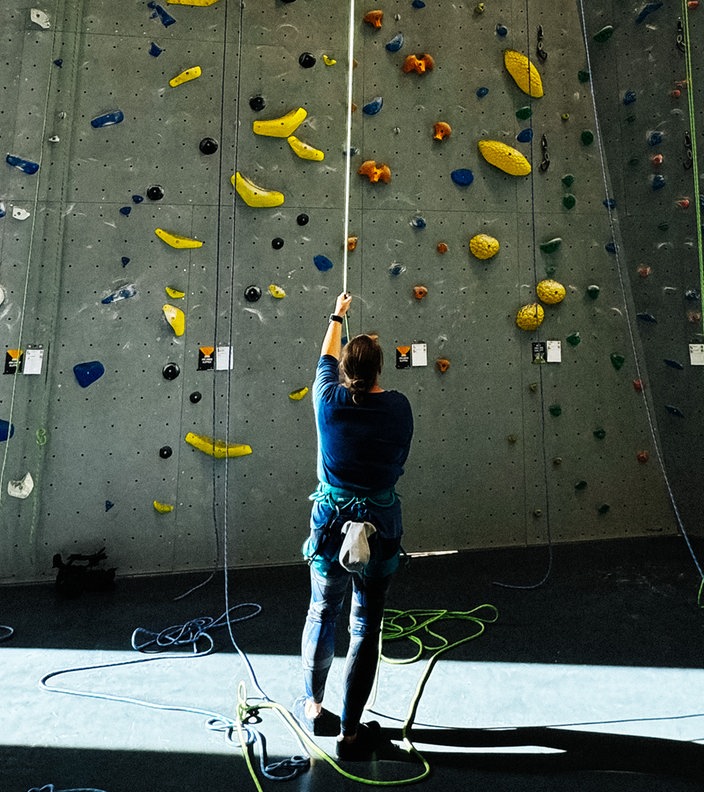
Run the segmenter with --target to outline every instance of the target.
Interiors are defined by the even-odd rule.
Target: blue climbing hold
[[[0,419],[0,442],[5,441],[12,437],[14,434],[14,425],[4,419]]]
[[[318,270],[322,272],[329,271],[333,266],[333,262],[327,257],[321,254],[314,256],[313,261]]]
[[[404,265],[398,262],[393,262],[389,267],[389,272],[391,276],[397,276],[405,272],[406,268]]]
[[[109,304],[133,297],[136,293],[136,288],[132,283],[119,288],[101,300],[102,304]]]
[[[91,361],[77,364],[73,368],[74,374],[81,388],[85,388],[89,386],[105,374],[104,365],[98,361]]]
[[[142,195],[137,194],[133,195],[132,194],[132,199],[133,203],[138,204],[142,203],[144,201],[144,197]]]
[[[119,212],[124,216],[128,216],[131,212],[131,207],[129,206],[124,206],[119,209]]]
[[[427,223],[425,219],[421,216],[416,216],[410,221],[410,225],[414,228],[418,229],[422,229],[426,228]]]
[[[400,50],[404,43],[404,38],[403,33],[399,32],[391,39],[387,42],[385,46],[388,52],[396,52]]]
[[[118,109],[96,117],[91,120],[91,126],[94,128],[100,128],[121,123],[124,119],[124,113]]]
[[[451,172],[451,178],[454,183],[460,186],[469,186],[473,182],[474,178],[473,172],[469,169],[456,169]]]
[[[114,503],[110,500],[106,500],[105,503],[105,513],[114,507]]]
[[[527,143],[531,142],[533,138],[533,129],[529,127],[520,131],[516,137],[518,142]]]
[[[121,257],[121,263],[123,267],[128,266],[126,265],[130,262],[130,258],[126,256],[122,256],[124,257]]]
[[[667,404],[665,406],[667,411],[674,416],[678,417],[683,418],[685,417],[683,412],[677,407],[673,405]]]
[[[59,58],[55,59],[53,62],[54,66],[55,65],[59,68],[61,68],[63,64],[63,59]]]
[[[607,209],[611,210],[616,208],[616,200],[613,198],[608,198],[604,199],[603,204]]]
[[[618,251],[618,247],[614,241],[609,241],[605,246],[605,250],[610,253],[614,254]]]
[[[479,98],[484,98],[489,92],[489,88],[484,86],[480,86],[476,91],[476,96]]]
[[[374,115],[378,113],[381,109],[383,105],[383,99],[381,96],[377,96],[371,101],[363,106],[363,113],[367,115]]]
[[[643,322],[652,324],[657,323],[657,319],[653,314],[646,312],[640,312],[635,315],[639,320]]]
[[[631,90],[627,90],[624,95],[623,100],[623,104],[627,106],[635,102],[636,100],[636,95],[635,91]]]
[[[149,52],[150,55],[154,57],[158,57],[164,50],[155,43],[156,42],[151,42]]]
[[[411,6],[416,9],[421,9],[425,7],[425,2],[422,1],[424,0],[413,0]]]
[[[7,164],[29,175],[35,174],[39,169],[39,164],[35,162],[8,153],[6,156],[6,160]]]
[[[663,188],[665,186],[666,182],[665,176],[661,174],[656,174],[651,177],[651,185],[653,190],[656,191]]]
[[[636,18],[635,23],[638,24],[642,23],[648,15],[658,10],[663,6],[663,2],[649,2],[643,7],[639,13]]]
[[[505,25],[501,24],[497,24],[496,29],[496,33],[500,38],[504,38],[508,33],[508,29]]]
[[[0,201],[0,218],[4,217],[6,214],[6,208],[4,202]]]
[[[678,361],[671,359],[664,359],[664,363],[669,367],[679,370],[683,370],[685,366]]]
[[[690,288],[685,290],[684,297],[688,300],[695,301],[693,300],[700,301],[700,291],[694,288]]]
[[[658,130],[654,130],[649,133],[647,140],[649,146],[653,146],[660,145],[663,141],[664,136],[662,132]]]
[[[151,18],[156,18],[157,16],[166,28],[177,21],[161,6],[152,0],[146,5],[155,12],[151,16]]]

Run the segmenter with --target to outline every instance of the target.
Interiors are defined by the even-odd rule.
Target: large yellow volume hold
[[[307,116],[307,112],[302,106],[282,116],[273,119],[263,120],[255,120],[253,123],[253,132],[258,135],[287,138],[293,134],[300,124],[304,121]]]
[[[170,246],[176,249],[194,249],[199,248],[203,245],[202,241],[192,238],[177,235],[160,228],[156,228],[155,233],[160,239]]]
[[[477,258],[483,260],[488,260],[497,254],[500,248],[500,244],[498,240],[486,234],[481,233],[474,236],[470,240],[469,245],[471,253]]]
[[[185,441],[190,445],[208,455],[218,459],[236,457],[247,455],[252,453],[252,448],[247,444],[226,443],[225,441],[189,432],[185,437]]]
[[[504,63],[507,70],[521,90],[533,98],[539,98],[543,96],[543,87],[541,78],[539,72],[527,56],[515,50],[508,49],[504,51]]]
[[[478,142],[479,151],[487,162],[510,175],[517,176],[524,176],[530,174],[531,170],[531,164],[520,151],[500,141],[483,139]]]
[[[185,70],[170,80],[168,84],[172,87],[175,87],[189,81],[196,79],[202,75],[201,66],[194,66]]]
[[[325,155],[323,151],[319,150],[292,135],[287,138],[287,141],[294,152],[297,156],[303,159],[317,161],[322,161]]]
[[[282,192],[261,188],[249,179],[238,172],[231,177],[231,182],[240,196],[247,205],[251,207],[277,207],[284,203],[285,198]]]
[[[520,308],[516,315],[516,325],[521,329],[527,331],[532,331],[537,329],[542,323],[544,319],[544,310],[539,303],[531,303]]]

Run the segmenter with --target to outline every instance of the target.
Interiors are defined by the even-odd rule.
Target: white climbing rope
[[[351,146],[352,132],[353,92],[354,49],[355,0],[349,0],[348,49],[348,65],[346,131],[345,155],[346,161],[345,183],[343,237],[343,283],[342,292],[348,292],[348,244],[350,219],[349,215],[350,204],[352,154]]]

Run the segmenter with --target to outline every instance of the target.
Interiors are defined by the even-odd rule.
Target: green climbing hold
[[[614,27],[611,25],[606,25],[593,36],[593,40],[597,42],[602,43],[608,40],[612,35],[614,31]]]
[[[572,194],[566,194],[563,198],[563,206],[569,210],[573,208],[576,204],[576,197]]]
[[[568,335],[566,339],[567,343],[574,347],[576,347],[581,341],[580,332],[576,331]]]
[[[546,266],[545,271],[548,278],[551,278],[556,274],[557,268],[555,265],[548,265],[550,266]]]
[[[594,140],[594,133],[590,130],[583,130],[580,137],[583,145],[587,146],[592,144]]]
[[[558,404],[553,404],[548,407],[549,411],[552,416],[556,417],[560,416],[562,412],[562,407]]]
[[[548,254],[553,253],[558,250],[562,242],[562,238],[556,237],[547,241],[540,243],[540,248],[543,252]]]
[[[585,83],[590,81],[590,72],[586,70],[580,70],[578,73],[578,79],[580,83]]]
[[[610,356],[611,362],[613,366],[616,370],[620,370],[624,364],[625,358],[622,354],[612,353]]]
[[[529,106],[523,106],[516,111],[516,115],[517,119],[522,120],[526,120],[531,117],[532,113],[532,108]]]
[[[603,428],[599,428],[595,430],[594,430],[593,434],[595,438],[600,440],[605,438],[606,434],[606,432]]]
[[[565,187],[569,188],[574,184],[575,178],[573,174],[568,173],[563,176],[561,180]]]
[[[591,299],[595,299],[599,296],[600,290],[600,286],[593,284],[587,287],[587,294]]]

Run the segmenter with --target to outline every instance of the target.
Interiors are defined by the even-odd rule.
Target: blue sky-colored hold
[[[0,442],[5,441],[12,437],[14,434],[14,425],[4,419],[0,419]]]
[[[391,39],[386,43],[385,48],[390,52],[396,52],[400,50],[404,43],[404,38],[403,33],[399,32]]]
[[[94,128],[100,128],[113,125],[120,123],[124,120],[124,113],[119,109],[111,111],[96,117],[91,120],[91,126]]]
[[[39,164],[35,162],[8,153],[6,156],[6,160],[7,164],[29,175],[35,174],[39,169]]]
[[[76,364],[73,368],[74,374],[78,383],[82,388],[86,388],[103,376],[105,369],[102,363],[98,361],[92,361]]]
[[[132,284],[127,284],[114,291],[110,294],[101,300],[102,304],[109,304],[133,297],[137,292],[136,287]]]
[[[314,256],[313,261],[318,270],[322,272],[329,271],[333,266],[333,262],[329,258],[321,254],[317,254],[319,255]]]
[[[533,129],[529,127],[522,130],[517,134],[516,138],[518,142],[527,143],[531,142],[533,138]]]
[[[474,178],[473,172],[469,169],[455,169],[450,174],[453,182],[459,186],[469,186],[473,182]]]
[[[381,109],[383,105],[383,99],[381,96],[377,96],[371,101],[363,106],[363,113],[367,115],[374,115],[378,113]]]

